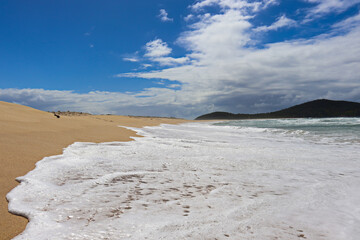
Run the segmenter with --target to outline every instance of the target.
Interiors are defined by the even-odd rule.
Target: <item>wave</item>
[[[17,180],[22,183],[7,195],[11,212],[27,216],[30,221],[25,232],[14,239],[185,239],[215,238],[250,239],[280,238],[285,239],[298,239],[304,237],[311,239],[356,239],[359,235],[360,215],[355,210],[360,200],[360,171],[359,151],[357,145],[333,145],[319,144],[297,136],[307,132],[298,132],[279,134],[276,129],[232,126],[216,126],[209,124],[190,123],[179,125],[164,125],[139,129],[131,128],[144,137],[136,137],[133,142],[93,143],[76,143],[66,148],[62,155],[48,157],[39,162],[34,170]]]

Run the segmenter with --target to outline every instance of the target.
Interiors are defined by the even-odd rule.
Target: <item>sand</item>
[[[17,104],[2,102],[0,100],[0,239],[10,239],[21,233],[25,228],[28,221],[24,218],[10,214],[7,207],[6,194],[18,184],[15,180],[16,177],[24,175],[35,167],[36,162],[47,156],[62,154],[62,149],[75,142],[99,142],[122,141],[130,141],[132,136],[136,136],[135,132],[127,129],[118,127],[118,125],[132,127],[155,126],[163,123],[172,124],[184,123],[188,120],[165,118],[139,117],[135,117],[111,115],[87,115],[63,114],[57,119],[53,114]]]

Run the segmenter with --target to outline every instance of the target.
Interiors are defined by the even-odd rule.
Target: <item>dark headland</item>
[[[254,119],[277,118],[318,118],[341,117],[360,117],[360,103],[355,102],[343,101],[337,101],[324,99],[320,99],[301,104],[278,111],[266,113],[250,114],[235,114],[227,112],[215,112],[199,116],[196,120],[220,120],[227,119],[225,120],[246,119]]]

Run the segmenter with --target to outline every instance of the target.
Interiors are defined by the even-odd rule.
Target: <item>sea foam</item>
[[[304,132],[282,132],[250,127],[216,126],[206,123],[191,123],[179,125],[165,125],[135,129],[142,136],[130,142],[95,143],[75,143],[65,149],[62,155],[47,157],[38,163],[33,171],[18,179],[22,183],[7,195],[10,212],[28,217],[30,221],[25,231],[14,239],[220,239],[337,239],[356,240],[360,234],[360,165],[358,144],[335,144],[331,142],[315,142],[304,137]]]

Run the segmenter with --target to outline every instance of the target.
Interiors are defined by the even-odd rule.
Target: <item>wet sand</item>
[[[36,162],[47,156],[62,154],[62,149],[75,142],[99,142],[122,141],[130,141],[132,136],[136,136],[135,132],[127,129],[118,127],[118,125],[125,126],[134,127],[155,126],[163,123],[170,124],[175,124],[187,122],[187,120],[167,118],[137,117],[110,115],[63,114],[58,118],[53,114],[24,106],[0,101],[0,239],[10,239],[21,233],[25,228],[28,221],[25,218],[8,213],[6,194],[18,184],[15,180],[16,177],[24,175],[35,167]]]

